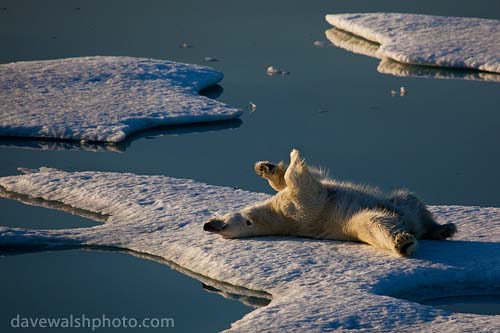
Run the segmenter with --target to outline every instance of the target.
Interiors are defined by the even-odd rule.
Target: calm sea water
[[[443,1],[248,1],[67,1],[0,1],[0,63],[94,55],[115,55],[147,57],[202,64],[205,57],[218,58],[219,62],[205,63],[224,72],[223,92],[217,99],[245,109],[250,101],[258,105],[255,113],[247,111],[239,122],[182,129],[166,129],[136,136],[116,151],[93,152],[75,149],[50,150],[55,144],[0,139],[0,176],[16,174],[19,166],[34,168],[46,166],[72,171],[81,170],[119,171],[143,174],[159,174],[271,193],[266,183],[253,174],[253,163],[258,160],[286,160],[291,147],[300,148],[309,161],[327,167],[335,177],[379,186],[386,191],[396,187],[409,187],[430,204],[447,204],[499,206],[500,168],[500,84],[457,80],[439,80],[398,77],[377,73],[377,60],[335,48],[316,48],[313,41],[324,40],[325,30],[330,28],[323,16],[330,13],[384,11],[479,17],[500,19],[500,3],[484,0],[471,2]],[[1,278],[19,282],[24,294],[8,283],[0,283],[3,298],[12,301],[0,303],[2,319],[13,309],[33,314],[41,306],[57,314],[68,310],[105,312],[114,309],[132,312],[189,307],[190,313],[171,312],[177,323],[204,323],[204,330],[219,330],[251,309],[210,294],[209,306],[195,298],[205,294],[196,282],[186,277],[172,277],[164,265],[148,263],[136,258],[126,258],[124,254],[74,251],[0,257]],[[40,228],[58,228],[87,226],[96,223],[88,219],[3,199],[0,203],[0,225]],[[271,65],[291,72],[288,76],[267,77],[265,69]],[[404,86],[409,93],[403,97],[392,97],[389,91]],[[213,307],[225,316],[198,316]],[[160,289],[168,293],[178,288],[181,293],[174,297],[161,297]],[[131,291],[130,300],[112,297],[106,293],[123,294]],[[49,295],[70,295],[64,301]],[[193,48],[178,48],[184,42],[191,44]],[[114,282],[98,274],[115,276]],[[63,271],[70,264],[73,274]],[[63,276],[66,283],[56,283]]]
[[[421,302],[422,304],[434,306],[447,311],[463,313],[470,313],[482,315],[500,315],[500,294],[491,294],[489,295],[468,295],[444,297],[431,299]]]
[[[86,317],[93,321],[104,317],[112,320],[125,317],[129,327],[110,330],[132,332],[150,331],[195,332],[215,332],[228,328],[230,322],[240,318],[252,309],[238,301],[226,299],[214,293],[204,292],[201,283],[169,268],[164,264],[138,258],[124,253],[80,250],[35,253],[0,257],[0,282],[2,297],[0,316],[0,327],[2,332],[35,331],[52,331],[47,329],[36,329],[10,328],[10,324],[21,326],[25,318],[81,318]],[[156,325],[151,319],[173,319],[173,326],[155,329],[151,328],[130,328],[135,325],[131,318],[139,325],[146,319],[145,325]],[[55,331],[80,332],[90,332],[89,324],[84,328],[60,328]],[[97,327],[96,331],[109,331],[109,327]],[[99,325],[109,325],[103,320]]]

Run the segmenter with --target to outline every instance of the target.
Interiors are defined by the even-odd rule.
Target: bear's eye
[[[251,221],[247,219],[246,221],[246,225],[249,226],[253,225],[252,224],[252,221]]]

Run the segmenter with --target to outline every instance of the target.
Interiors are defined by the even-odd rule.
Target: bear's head
[[[273,207],[271,201],[265,201],[265,202],[249,206],[239,212],[227,214],[223,216],[214,218],[205,223],[203,229],[208,232],[215,233],[225,238],[238,238],[258,236],[283,235],[294,235],[298,229],[299,224],[292,219],[287,217],[281,213],[277,212]]]
[[[221,217],[213,218],[204,224],[203,230],[218,234],[224,238],[236,238],[249,237],[254,236],[261,235],[260,231],[261,227],[251,218],[247,214],[238,212],[239,213],[234,213],[225,215]]]

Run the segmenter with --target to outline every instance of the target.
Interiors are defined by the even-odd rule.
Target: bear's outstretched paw
[[[456,225],[452,223],[447,223],[449,224],[442,225],[440,228],[439,235],[440,233],[440,239],[444,239],[452,237],[456,232],[457,230]]]
[[[397,253],[402,256],[410,256],[414,254],[417,248],[418,244],[417,240],[412,234],[403,231],[396,234],[394,238],[394,247]]]
[[[267,161],[260,161],[255,164],[255,172],[260,176],[267,179],[272,177],[277,167],[278,166],[274,164]]]

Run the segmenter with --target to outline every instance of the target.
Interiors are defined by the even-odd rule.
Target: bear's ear
[[[216,233],[218,233],[222,231],[226,226],[225,222],[222,220],[217,218],[213,218],[204,224],[203,229],[205,231]]]

